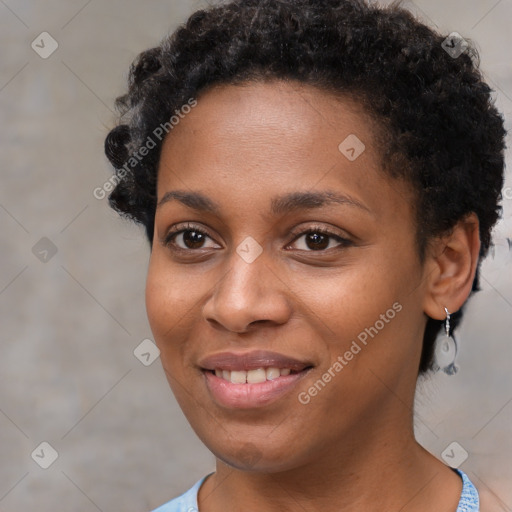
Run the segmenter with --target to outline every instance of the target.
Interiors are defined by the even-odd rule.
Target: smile
[[[223,408],[236,409],[247,409],[264,407],[276,401],[292,391],[313,367],[310,362],[302,361],[277,353],[265,351],[253,351],[246,353],[220,353],[207,357],[200,361],[199,365],[204,375],[206,387],[213,401]]]

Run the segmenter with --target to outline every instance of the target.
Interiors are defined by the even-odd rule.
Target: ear
[[[425,266],[426,278],[426,292],[424,298],[424,311],[429,317],[443,321],[446,317],[445,306],[451,314],[460,309],[470,294],[478,263],[480,247],[479,226],[478,218],[474,212],[461,219],[449,234],[438,238],[431,242],[427,251]]]

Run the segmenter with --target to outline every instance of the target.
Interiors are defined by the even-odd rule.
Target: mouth
[[[304,378],[314,365],[307,361],[302,361],[277,353],[265,351],[255,351],[246,353],[221,353],[210,356],[200,361],[199,366],[205,377],[206,386],[213,400],[222,407],[231,409],[236,408],[246,409],[266,406],[287,394]]]

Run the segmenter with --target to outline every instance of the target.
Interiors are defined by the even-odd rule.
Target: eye
[[[204,245],[207,240],[213,240],[205,230],[193,224],[187,223],[188,224],[175,226],[168,232],[163,241],[163,244],[168,247],[181,251],[189,251],[215,247],[215,245],[206,246]]]
[[[162,242],[165,246],[177,251],[191,252],[195,250],[213,248],[218,247],[211,236],[202,228],[194,224],[188,223],[173,227],[168,233]],[[314,226],[302,231],[298,231],[292,232],[293,242],[301,241],[296,249],[307,252],[322,252],[332,249],[340,249],[348,246],[352,243],[350,240],[319,226]],[[210,245],[204,245],[210,240]],[[289,244],[287,248],[293,245]]]
[[[340,249],[351,245],[351,241],[341,236],[323,228],[315,226],[298,233],[292,233],[295,235],[294,242],[303,239],[302,243],[300,243],[298,249],[308,252],[317,252],[335,248]]]

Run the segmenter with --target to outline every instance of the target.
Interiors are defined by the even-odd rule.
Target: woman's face
[[[164,142],[159,169],[154,241],[148,272],[146,298],[148,316],[170,386],[195,432],[218,458],[239,468],[272,471],[294,468],[333,453],[361,449],[388,436],[409,435],[412,403],[425,321],[422,305],[425,293],[425,271],[417,258],[411,193],[405,185],[382,174],[369,119],[356,104],[332,96],[313,87],[276,81],[240,86],[221,86],[210,90],[198,99],[198,104],[174,127]]]

